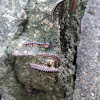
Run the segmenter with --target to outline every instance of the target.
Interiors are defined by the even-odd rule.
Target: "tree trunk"
[[[0,88],[1,88],[6,92],[10,94],[15,97],[16,100],[73,100],[73,95],[76,76],[76,61],[77,49],[77,45],[79,41],[80,27],[80,21],[83,15],[86,3],[86,0],[64,0],[64,1],[57,3],[58,1],[59,0],[6,0],[2,0],[1,3],[2,10],[0,10],[0,16],[1,28],[0,32],[1,32],[0,36],[1,40],[0,49],[1,47],[1,53],[0,58],[1,56],[0,65]],[[52,8],[56,7],[53,13],[54,15],[54,22],[52,22],[51,17]],[[34,42],[32,47],[26,43],[28,42]],[[30,68],[29,64],[34,64],[33,68],[34,69]],[[1,98],[4,93],[5,92],[1,92]],[[59,6],[55,6],[56,2]],[[43,53],[41,57],[39,53]],[[33,43],[28,43],[31,44]],[[59,65],[60,62],[60,67]],[[59,74],[58,72],[59,69]]]

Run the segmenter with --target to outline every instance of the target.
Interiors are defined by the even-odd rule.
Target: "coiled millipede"
[[[59,57],[56,56],[56,55],[49,53],[37,53],[38,56],[49,57],[50,57],[56,60],[56,67],[59,67],[60,65],[60,61]]]
[[[60,0],[62,1],[57,2],[53,8],[52,10],[51,17],[52,22],[54,22],[55,14],[56,10],[60,4],[61,4],[65,1],[64,0]]]

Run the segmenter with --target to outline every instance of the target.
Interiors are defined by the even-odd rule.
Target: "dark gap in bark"
[[[76,65],[77,57],[77,46],[75,46],[75,50],[76,52],[74,56],[73,66],[74,64],[75,66],[75,75],[74,73],[73,77],[74,82],[73,89],[75,89],[75,84],[76,76],[77,64]]]
[[[1,93],[0,95],[0,100],[1,100]]]

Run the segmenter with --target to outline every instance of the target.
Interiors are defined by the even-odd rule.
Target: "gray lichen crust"
[[[13,96],[7,93],[2,89],[0,87],[0,100],[16,100]]]

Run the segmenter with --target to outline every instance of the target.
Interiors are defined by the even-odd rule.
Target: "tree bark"
[[[1,88],[8,93],[15,97],[16,100],[64,100],[62,99],[69,100],[73,100],[74,85],[76,70],[76,65],[77,45],[79,41],[80,27],[80,21],[83,15],[84,9],[85,9],[86,1],[84,0],[64,0],[64,2],[58,3],[58,5],[55,12],[54,23],[52,22],[51,17],[51,12],[58,0],[24,0],[3,0],[1,1],[2,9],[0,12],[2,15],[0,16],[1,20],[1,35],[0,33],[1,39],[1,43],[2,43],[0,47],[2,52],[0,56],[1,57],[0,64],[1,62],[0,79],[0,88]],[[60,72],[54,74],[53,72],[49,73],[44,71],[44,69],[41,69],[41,71],[36,70],[32,69],[27,65],[31,63],[36,64],[39,66],[45,66],[42,68],[48,68],[50,66],[57,69],[58,70],[60,70]],[[28,47],[23,44],[27,42],[33,42],[43,44],[48,43],[50,44],[50,48],[41,47],[41,45],[35,45],[32,47]],[[37,54],[41,52],[42,53],[47,53],[52,55],[48,58],[47,55],[43,57]],[[59,60],[60,59],[60,66],[56,65]]]

